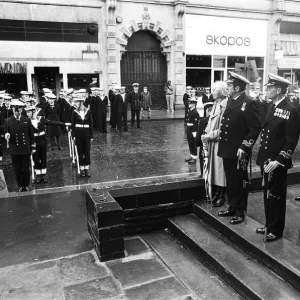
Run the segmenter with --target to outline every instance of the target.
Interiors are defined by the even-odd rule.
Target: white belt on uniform
[[[34,132],[34,136],[38,136],[45,135],[45,131],[41,131],[43,132],[35,133]]]
[[[89,128],[89,125],[87,124],[76,124],[75,127],[84,128]]]

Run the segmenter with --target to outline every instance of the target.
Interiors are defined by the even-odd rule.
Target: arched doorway
[[[130,38],[126,47],[127,51],[122,55],[121,64],[121,84],[129,90],[132,90],[132,84],[136,82],[140,83],[140,90],[142,89],[142,85],[148,85],[148,89],[152,96],[153,109],[161,109],[166,107],[166,104],[164,92],[164,85],[167,79],[167,68],[166,57],[161,53],[160,42],[151,31],[142,30],[134,33]]]

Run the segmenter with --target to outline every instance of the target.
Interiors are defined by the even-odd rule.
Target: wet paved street
[[[189,154],[185,130],[182,119],[169,119],[167,120],[146,121],[142,122],[143,129],[132,128],[129,132],[116,133],[112,132],[105,134],[95,133],[94,140],[92,144],[91,157],[92,162],[91,167],[92,178],[78,178],[77,173],[77,169],[73,167],[69,155],[66,135],[62,136],[62,144],[63,148],[60,152],[56,146],[54,150],[48,150],[48,184],[33,185],[31,189],[39,189],[104,182],[136,178],[175,174],[199,172],[199,162],[195,165],[188,165],[184,160]],[[4,173],[8,187],[9,192],[16,192],[17,188],[12,169],[9,156],[6,156],[3,167]],[[300,158],[300,151],[298,146],[295,154],[294,165],[299,164]],[[256,143],[253,153],[253,166],[257,169],[255,162],[258,145]],[[181,117],[180,112],[177,113]]]

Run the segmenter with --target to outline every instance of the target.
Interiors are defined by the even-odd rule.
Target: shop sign
[[[186,54],[203,55],[220,55],[243,56],[266,56],[268,22],[263,20],[244,19],[196,15],[186,15]]]
[[[17,63],[3,62],[5,63],[0,63],[0,74],[26,74],[27,72],[27,63]]]

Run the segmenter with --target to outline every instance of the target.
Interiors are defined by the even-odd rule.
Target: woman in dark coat
[[[45,118],[51,121],[55,121],[59,122],[60,120],[60,107],[58,103],[55,103],[56,96],[53,94],[48,94],[47,97],[49,102],[49,106],[45,109]],[[60,139],[61,132],[61,128],[58,126],[51,126],[47,127],[47,132],[48,136],[55,146],[57,145],[59,150],[61,150]]]

